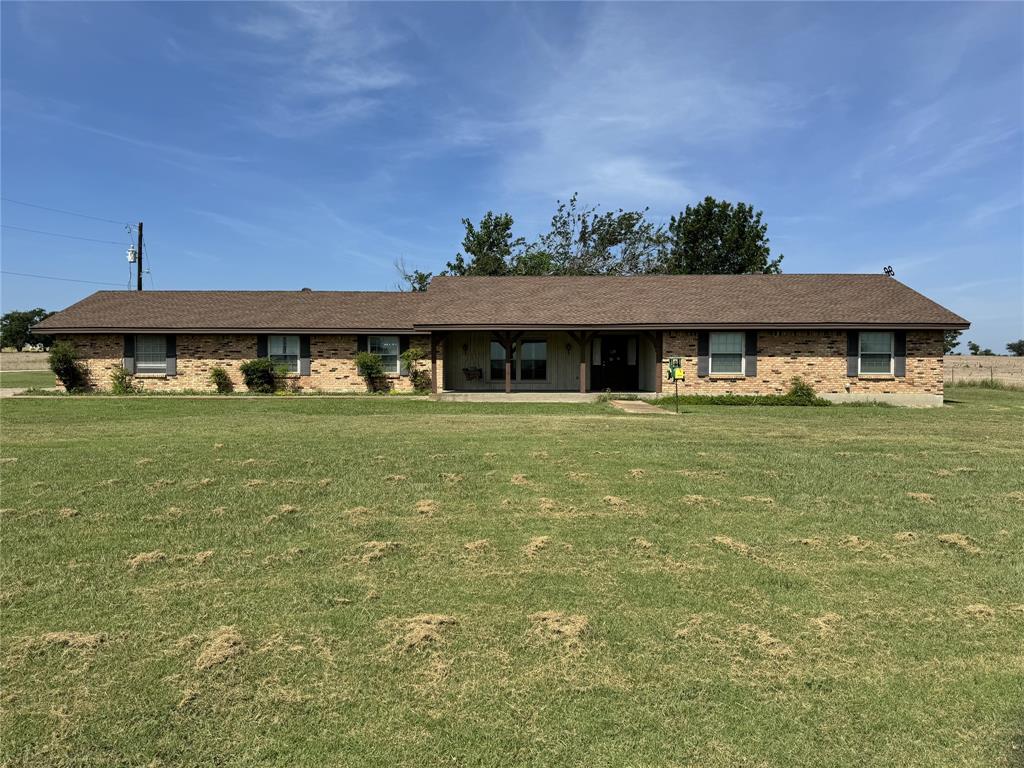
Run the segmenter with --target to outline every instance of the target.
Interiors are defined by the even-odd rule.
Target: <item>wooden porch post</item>
[[[593,340],[594,333],[568,331],[568,335],[579,346],[579,393],[584,394],[588,391],[587,380],[586,347]]]
[[[656,332],[655,344],[656,366],[656,385],[655,392],[660,395],[663,391],[663,385],[664,375],[663,364],[664,346],[662,329]]]
[[[437,335],[433,332],[431,332],[430,339],[431,361],[431,391],[434,396],[438,393],[437,370],[437,348],[438,340]]]

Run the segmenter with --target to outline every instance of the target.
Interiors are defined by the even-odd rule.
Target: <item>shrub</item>
[[[116,395],[126,395],[135,394],[141,391],[142,387],[133,382],[132,375],[122,365],[116,365],[111,374],[112,393]]]
[[[268,394],[276,390],[281,373],[273,361],[267,356],[246,361],[240,367],[246,387],[253,392]]]
[[[60,341],[53,345],[49,354],[49,364],[52,371],[68,392],[81,392],[88,388],[88,368],[78,360],[77,353],[73,345],[66,341]]]
[[[215,386],[217,393],[226,394],[232,392],[234,387],[233,383],[228,373],[223,367],[215,366],[210,371],[210,381]]]
[[[357,354],[355,360],[358,372],[365,379],[369,392],[383,392],[389,390],[389,385],[380,355],[364,351]]]
[[[417,363],[425,358],[427,353],[424,349],[417,347],[410,347],[400,355],[403,365],[409,372],[409,377],[414,389],[418,392],[425,392],[431,390],[431,376],[430,372],[419,367]]]
[[[791,387],[783,397],[787,400],[786,404],[795,405],[818,405],[827,402],[817,397],[816,393],[811,385],[799,377],[794,377],[791,381]]]

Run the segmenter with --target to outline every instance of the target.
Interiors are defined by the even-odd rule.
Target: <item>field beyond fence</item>
[[[48,370],[48,354],[45,352],[13,352],[0,352],[0,371],[23,371]]]
[[[944,382],[949,383],[961,383],[987,381],[998,382],[1008,385],[1024,387],[1024,357],[984,356],[971,356],[949,355],[944,358]]]

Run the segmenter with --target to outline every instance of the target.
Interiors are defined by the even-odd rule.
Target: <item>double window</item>
[[[542,381],[547,380],[547,342],[543,340],[526,340],[519,343],[513,343],[511,354],[511,380]],[[505,347],[497,341],[491,341],[490,346],[490,379],[496,381],[503,381],[505,377]]]
[[[167,370],[167,348],[166,337],[162,335],[137,335],[135,342],[135,372],[139,374],[165,374]]]
[[[268,355],[274,363],[284,366],[291,373],[298,373],[300,348],[299,335],[269,335],[268,340]]]
[[[859,374],[884,374],[892,375],[894,371],[893,366],[894,336],[893,332],[860,332],[859,337]]]
[[[744,363],[744,345],[745,335],[741,332],[717,332],[710,334],[710,374],[715,375],[743,375],[745,370]]]
[[[400,344],[398,336],[368,336],[368,352],[380,356],[385,372],[389,375],[397,375],[401,373],[400,366]]]

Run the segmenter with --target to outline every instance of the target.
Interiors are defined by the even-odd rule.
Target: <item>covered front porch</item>
[[[549,329],[544,330],[506,330],[433,332],[431,336],[431,352],[434,392],[555,392],[594,393],[606,391],[660,393],[662,374],[662,332],[641,330]],[[437,360],[443,348],[443,370],[439,370]]]

